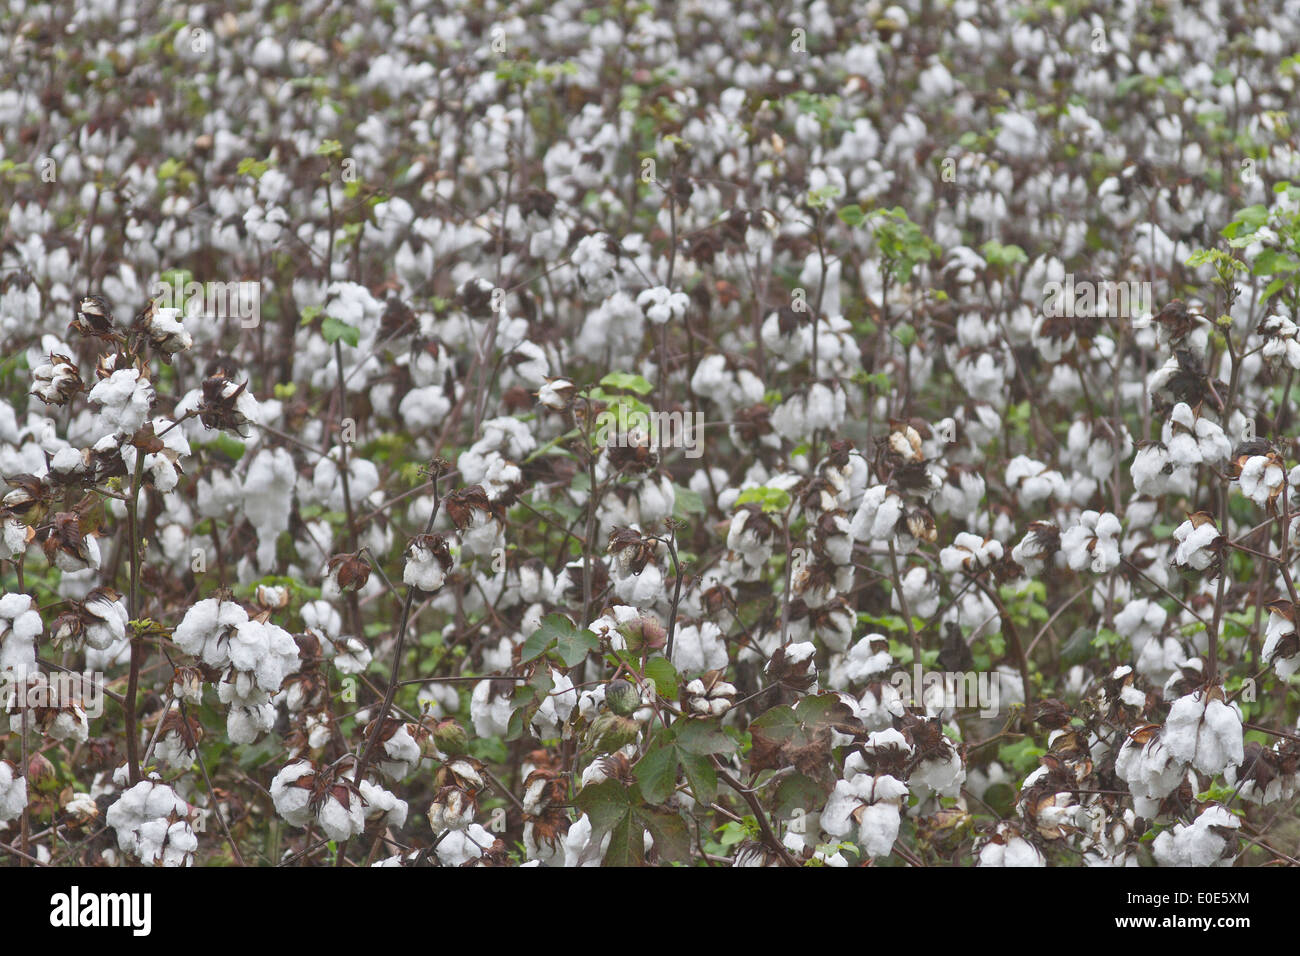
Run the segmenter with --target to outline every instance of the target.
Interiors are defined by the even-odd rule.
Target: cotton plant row
[[[67,10],[34,3],[1,11],[0,476],[0,857],[20,865],[280,865],[1193,866],[1291,863],[1268,835],[1294,815],[1300,755],[1291,677],[1300,670],[1294,374],[1300,367],[1300,163],[1290,114],[1296,66],[1276,26],[1300,14],[1294,0],[1197,10],[899,3],[816,2],[787,25],[735,1],[601,9],[573,0],[526,12],[504,3],[228,4],[218,12],[129,2]]]

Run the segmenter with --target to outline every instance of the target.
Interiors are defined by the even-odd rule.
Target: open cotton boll
[[[358,835],[365,829],[365,810],[359,797],[349,791],[344,799],[332,792],[322,802],[316,816],[316,821],[326,836],[335,841],[344,841]]]
[[[974,572],[988,566],[1002,558],[1003,548],[1000,542],[994,539],[986,539],[978,535],[967,532],[959,532],[952,545],[941,550],[939,558],[942,568],[951,573],[962,571]]]
[[[276,713],[274,704],[268,699],[264,699],[266,692],[258,692],[256,696],[250,697],[239,695],[233,690],[235,683],[223,682],[218,685],[218,699],[223,703],[230,705],[226,720],[227,733],[232,743],[247,744],[255,742],[260,735],[271,730],[274,726]]]
[[[309,761],[297,761],[281,769],[272,780],[269,790],[276,812],[292,826],[305,827],[311,822],[313,816],[308,806],[311,795],[310,786],[299,786],[299,781],[307,780],[313,773],[313,767]]]
[[[485,828],[478,824],[472,824],[463,830],[450,830],[440,837],[435,852],[443,866],[462,866],[482,857],[485,851],[493,846],[495,839]]]
[[[887,641],[882,634],[872,633],[861,638],[849,648],[848,652],[832,663],[830,674],[830,684],[837,687],[854,684],[861,684],[872,679],[881,677],[893,667],[893,659],[889,652]]]
[[[341,512],[345,509],[344,489],[339,465],[344,453],[338,445],[326,456],[320,458],[313,473],[312,489],[316,499],[329,510]],[[353,453],[348,454],[348,497],[355,509],[378,488],[380,479],[378,470],[374,463]]]
[[[154,433],[163,444],[162,450],[144,455],[144,465],[148,478],[156,490],[163,493],[173,491],[178,484],[180,472],[179,462],[191,454],[191,447],[181,427],[175,425],[171,419],[157,416],[151,423]],[[125,442],[120,449],[123,462],[126,466],[128,473],[133,472],[136,464],[137,448]]]
[[[278,693],[285,678],[299,667],[299,649],[292,636],[282,628],[268,622],[249,620],[236,626],[228,642],[231,668],[252,674],[261,689],[271,693]]]
[[[900,495],[883,485],[878,485],[867,489],[864,493],[859,507],[850,525],[850,533],[857,541],[890,541],[894,535],[900,519],[904,513],[905,503]]]
[[[2,823],[19,818],[28,801],[26,775],[20,775],[16,767],[7,760],[0,759],[0,823]]]
[[[375,784],[363,780],[359,785],[362,798],[366,803],[365,814],[367,818],[383,817],[385,826],[401,829],[405,824],[408,812],[407,801],[400,799],[390,792]]]
[[[551,672],[552,688],[538,709],[532,721],[532,728],[539,738],[550,738],[560,736],[562,726],[578,703],[578,696],[572,680],[566,675],[552,668]]]
[[[1236,858],[1232,851],[1236,841],[1232,833],[1240,828],[1242,822],[1227,809],[1216,804],[1206,807],[1191,825],[1176,823],[1173,828],[1157,835],[1151,849],[1159,866],[1189,867],[1231,866]]]
[[[133,434],[144,424],[155,396],[153,387],[135,367],[115,370],[111,375],[94,386],[88,396],[90,402],[101,406],[101,418],[105,431],[118,433]]]
[[[772,556],[776,530],[775,525],[758,510],[751,508],[742,508],[734,514],[728,527],[727,544],[728,549],[738,554],[745,563],[757,567],[764,565]]]
[[[1281,490],[1284,474],[1283,469],[1273,456],[1256,455],[1248,458],[1242,466],[1238,480],[1238,485],[1241,493],[1262,508]]]
[[[1178,543],[1171,561],[1175,566],[1196,571],[1207,571],[1219,560],[1217,550],[1220,534],[1214,522],[1208,518],[1200,521],[1189,518],[1180,524],[1174,531],[1174,539]]]
[[[445,538],[439,535],[419,535],[411,541],[406,552],[406,558],[403,568],[403,583],[428,592],[435,592],[442,588],[447,574],[455,565],[455,552],[449,546]]]
[[[1005,824],[999,824],[997,832],[978,847],[976,867],[1043,867],[1047,863],[1041,851],[1028,840],[1017,834]]]
[[[269,569],[274,565],[276,541],[281,532],[288,530],[297,476],[297,470],[291,454],[284,448],[261,448],[253,459],[244,478],[242,488],[244,513],[256,531],[258,537],[257,560],[260,569]]]
[[[600,866],[611,839],[612,831],[605,832],[600,840],[593,841],[593,827],[587,814],[583,813],[570,827],[564,838],[564,867],[593,867]]]
[[[411,429],[416,432],[425,432],[439,427],[454,406],[441,384],[412,388],[401,398],[398,408],[398,416]]]
[[[471,697],[471,719],[477,736],[483,737],[504,736],[507,732],[513,708],[512,696],[508,691],[504,694],[498,694],[492,680],[488,679],[476,684]]]
[[[1064,478],[1059,471],[1052,470],[1042,463],[1021,455],[1016,457],[1008,464],[1005,476],[1006,487],[1016,490],[1021,505],[1029,506],[1053,496],[1059,499],[1066,498],[1066,484]]]
[[[152,779],[142,781],[125,791],[119,799],[109,807],[105,815],[105,824],[116,831],[118,847],[148,865],[160,865],[166,867],[191,866],[198,843],[191,824],[193,813],[190,807],[171,787]]]
[[[219,668],[226,666],[230,662],[228,635],[229,631],[248,622],[248,616],[242,605],[207,597],[191,606],[173,633],[173,641],[186,653],[199,658],[211,666]]]
[[[0,597],[0,677],[13,677],[20,678],[34,672],[36,668],[35,641],[44,629],[40,613],[33,608],[32,598],[28,594],[12,593]]]
[[[901,821],[900,809],[909,792],[906,784],[889,775],[875,776],[861,772],[851,779],[838,781],[820,816],[821,827],[830,835],[843,837],[853,833],[856,826],[856,839],[868,856],[875,858],[889,855],[897,838]]]
[[[710,670],[725,668],[728,662],[726,645],[720,628],[710,620],[697,625],[678,626],[674,639],[672,663],[680,674],[698,674]]]
[[[1169,748],[1159,732],[1147,729],[1133,734],[1126,738],[1115,760],[1116,775],[1126,782],[1134,796],[1154,801],[1163,800],[1180,784],[1185,775],[1185,764],[1178,759]]]
[[[1083,512],[1076,523],[1061,534],[1061,552],[1070,568],[1077,571],[1087,568],[1100,575],[1118,567],[1120,556],[1119,546],[1120,520],[1113,514],[1088,510]]]
[[[1271,609],[1263,646],[1261,652],[1262,659],[1272,665],[1279,677],[1285,679],[1300,671],[1300,642],[1297,638],[1296,626],[1292,620],[1277,609]]]
[[[1174,758],[1212,776],[1222,773],[1227,766],[1239,766],[1243,759],[1243,732],[1240,708],[1235,702],[1228,705],[1213,688],[1208,692],[1198,691],[1178,699],[1171,708],[1163,732],[1165,743]]]
[[[960,756],[954,751],[946,755],[938,755],[927,757],[920,762],[908,782],[926,788],[941,796],[953,796],[958,792],[966,777],[966,772]]]

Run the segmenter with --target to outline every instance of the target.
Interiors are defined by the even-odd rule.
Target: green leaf
[[[715,719],[693,720],[677,723],[676,745],[684,753],[700,756],[728,752],[734,749],[735,742],[723,732],[719,721]]]
[[[577,807],[588,816],[592,826],[594,838],[598,838],[610,830],[622,819],[627,816],[630,810],[630,795],[626,787],[616,779],[608,779],[600,783],[584,787],[577,796],[574,802]]]
[[[789,493],[782,489],[763,486],[742,491],[735,501],[735,508],[750,503],[756,503],[760,504],[764,512],[784,512],[790,507],[791,501]]]
[[[160,164],[156,173],[156,178],[161,181],[177,176],[184,167],[180,161],[174,158],[168,158]]]
[[[645,809],[638,809],[634,814],[639,823],[650,832],[660,859],[666,861],[685,861],[690,859],[691,849],[689,834],[685,822],[679,813],[668,811]]]
[[[699,494],[687,488],[674,484],[675,505],[674,510],[674,516],[684,520],[689,514],[706,514],[706,509]]]
[[[644,676],[654,682],[656,691],[659,696],[669,700],[675,700],[678,695],[678,676],[672,664],[664,656],[657,656],[650,659],[645,666]]]
[[[1039,759],[1046,751],[1035,743],[1034,738],[1027,737],[1019,741],[1000,747],[997,758],[1000,763],[1013,765],[1017,776],[1025,775],[1038,767]]]
[[[360,331],[354,326],[332,317],[326,317],[323,322],[321,331],[327,343],[332,344],[341,339],[348,345],[354,348],[358,346],[360,338]]]
[[[643,836],[644,830],[640,822],[629,812],[609,830],[611,838],[602,863],[605,867],[627,867],[640,866],[644,861],[644,843]],[[596,831],[593,826],[593,839]]]
[[[648,394],[653,390],[653,386],[643,377],[636,374],[620,372],[612,372],[603,377],[598,384],[604,387],[622,389],[632,391],[638,394],[644,395]]]
[[[208,446],[212,446],[235,461],[239,460],[245,452],[245,443],[225,432],[219,432],[216,437],[204,443]]]
[[[804,774],[794,773],[782,779],[777,788],[774,808],[777,814],[784,818],[790,818],[796,815],[795,811],[801,810],[806,812],[821,805],[825,798],[825,792],[817,782]]]
[[[1027,265],[1028,257],[1024,250],[1019,246],[1012,244],[1005,245],[995,240],[989,240],[980,247],[980,253],[991,266],[1007,266],[1018,263]]]
[[[692,793],[697,802],[707,805],[715,801],[717,793],[717,774],[711,759],[707,756],[678,751],[678,756]]]
[[[237,169],[237,173],[241,176],[247,175],[252,177],[253,179],[258,180],[269,170],[269,163],[251,157],[247,157],[240,160]]]
[[[644,862],[643,834],[649,830],[661,860],[686,860],[690,854],[690,839],[685,823],[679,813],[642,806],[637,798],[640,785],[631,791],[616,780],[609,780],[583,788],[574,801],[580,811],[586,813],[592,825],[592,839],[600,841],[607,832],[612,837],[603,862],[604,866],[638,866]]]
[[[1263,249],[1255,259],[1251,269],[1252,275],[1265,276],[1294,273],[1300,266],[1300,262],[1281,251],[1274,249]]]
[[[811,208],[821,208],[829,206],[830,201],[841,195],[841,190],[836,186],[828,184],[806,193],[806,204]]]
[[[866,218],[861,207],[855,204],[842,206],[838,212],[838,217],[846,224],[852,227],[860,225]]]
[[[526,663],[553,649],[566,667],[571,667],[581,662],[589,652],[599,649],[599,641],[595,634],[586,629],[579,630],[566,616],[553,612],[544,618],[540,627],[525,642],[521,652],[521,663]]]
[[[658,804],[665,802],[675,790],[678,767],[678,755],[676,747],[669,742],[650,749],[634,767],[634,772],[642,793],[648,802]]]

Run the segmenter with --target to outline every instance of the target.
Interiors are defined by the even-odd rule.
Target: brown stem
[[[785,866],[796,867],[801,866],[791,855],[785,846],[777,837],[767,820],[765,812],[754,794],[726,771],[715,758],[718,777],[742,797],[754,815],[765,840],[777,854]]]
[[[125,704],[125,719],[127,739],[128,778],[131,785],[139,783],[141,779],[137,725],[137,699],[140,673],[144,655],[144,644],[134,632],[133,624],[127,626],[132,629],[130,636],[130,667]],[[129,499],[126,503],[128,546],[130,550],[129,618],[132,622],[137,620],[140,608],[138,591],[140,554],[137,508],[143,473],[145,454],[138,449]]]

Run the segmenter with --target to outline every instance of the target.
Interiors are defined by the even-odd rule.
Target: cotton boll
[[[903,515],[905,504],[902,497],[882,484],[868,489],[863,494],[860,506],[850,525],[850,533],[857,541],[889,541],[893,538],[898,524]]]
[[[727,652],[720,628],[710,620],[698,625],[678,626],[674,641],[672,663],[680,674],[697,674],[726,667],[728,662]]]
[[[1185,767],[1172,752],[1159,732],[1147,729],[1138,731],[1126,738],[1115,760],[1115,770],[1118,777],[1126,782],[1135,797],[1157,802],[1163,800],[1179,785],[1185,774]]]
[[[1049,469],[1043,464],[1020,454],[1008,464],[1005,479],[1007,487],[1017,490],[1020,504],[1027,506],[1032,505],[1051,496],[1064,499],[1066,492],[1066,486],[1063,476],[1057,471]]]
[[[136,368],[125,368],[116,371],[92,388],[88,397],[91,402],[101,406],[101,416],[106,431],[119,433],[132,434],[144,424],[155,396],[153,387]]]
[[[398,414],[401,420],[411,429],[416,432],[427,432],[439,427],[452,408],[452,402],[441,385],[431,385],[425,387],[413,388],[404,395],[399,403]]]
[[[927,789],[940,796],[953,796],[959,791],[966,777],[966,772],[959,755],[954,751],[947,754],[939,754],[923,759],[914,771],[908,782],[914,786],[921,788],[918,792],[925,793]]]
[[[364,811],[366,818],[382,818],[384,825],[399,829],[405,825],[408,813],[408,803],[398,798],[392,793],[364,779],[359,785],[362,799],[365,803]]]
[[[39,612],[33,608],[33,601],[29,595],[14,593],[0,596],[0,677],[21,678],[36,671],[35,641],[44,628]]]
[[[662,572],[655,564],[648,564],[641,572],[616,575],[614,582],[615,595],[623,602],[633,606],[652,605],[665,594],[664,578]]]
[[[999,824],[993,836],[978,845],[976,865],[982,867],[1042,867],[1046,865],[1045,859],[1037,847],[1014,831],[1006,822]]]
[[[1098,574],[1106,573],[1118,565],[1120,556],[1118,539],[1121,529],[1120,521],[1114,514],[1085,511],[1079,516],[1078,523],[1068,528],[1061,536],[1061,552],[1071,570],[1089,569]]]
[[[490,680],[483,680],[476,684],[471,699],[471,719],[477,736],[482,737],[504,736],[507,732],[511,715],[514,709],[509,689],[502,695]]]
[[[116,831],[119,848],[147,865],[159,865],[167,867],[192,865],[194,852],[198,844],[191,825],[193,811],[172,788],[154,780],[144,780],[125,791],[119,799],[109,807],[105,815],[105,824]]]
[[[1186,867],[1232,866],[1235,856],[1232,851],[1236,841],[1231,834],[1241,826],[1241,821],[1228,810],[1218,805],[1207,806],[1191,825],[1178,823],[1171,829],[1158,834],[1151,848],[1159,866]]]
[[[838,781],[820,817],[821,827],[831,836],[846,836],[852,832],[855,824],[857,840],[869,857],[875,858],[889,855],[897,838],[901,820],[900,811],[902,802],[908,795],[908,786],[890,775],[874,776],[867,774],[858,774],[851,779]]]
[[[257,563],[264,572],[274,566],[276,541],[280,533],[288,529],[297,473],[292,457],[285,448],[263,448],[252,459],[242,485],[244,513],[258,533]]]
[[[435,852],[443,866],[462,866],[482,857],[485,850],[491,848],[495,838],[479,824],[474,824],[462,831],[449,831],[439,842]]]
[[[1286,606],[1271,609],[1261,654],[1262,659],[1272,664],[1280,678],[1287,679],[1300,669],[1300,641],[1297,637],[1295,623],[1284,613]]]
[[[1240,492],[1262,508],[1280,492],[1284,476],[1283,470],[1275,455],[1256,455],[1248,458],[1241,466],[1238,484]]]
[[[1219,551],[1222,545],[1221,536],[1213,518],[1203,513],[1197,513],[1180,524],[1174,531],[1174,538],[1178,545],[1170,562],[1179,568],[1195,572],[1207,572],[1209,577],[1217,577],[1220,561]]]
[[[939,610],[939,581],[931,577],[926,567],[913,567],[901,578],[902,592],[912,616],[924,619],[932,617]],[[891,608],[901,613],[901,604],[897,593],[891,593]]]
[[[939,556],[941,565],[946,572],[955,573],[963,570],[972,572],[988,566],[1002,558],[1003,550],[1000,542],[965,532],[957,534],[952,545],[941,550]]]
[[[1163,735],[1171,755],[1176,759],[1194,766],[1201,772],[1212,776],[1222,773],[1227,766],[1239,766],[1243,759],[1242,716],[1237,703],[1227,704],[1212,691],[1208,693],[1199,691],[1176,700],[1167,718]]]
[[[211,666],[221,668],[229,663],[228,631],[248,622],[247,612],[239,605],[233,602],[210,598],[201,600],[191,607],[173,633],[173,640],[186,653],[199,658]]]
[[[344,452],[338,445],[328,455],[320,458],[313,473],[312,488],[317,501],[322,502],[327,509],[340,512],[345,510],[344,489],[338,462],[342,460]],[[365,501],[379,486],[379,473],[374,463],[353,454],[348,454],[348,495],[354,507]]]
[[[20,774],[15,766],[7,760],[0,759],[0,823],[18,819],[27,805],[28,800],[26,776]]]

